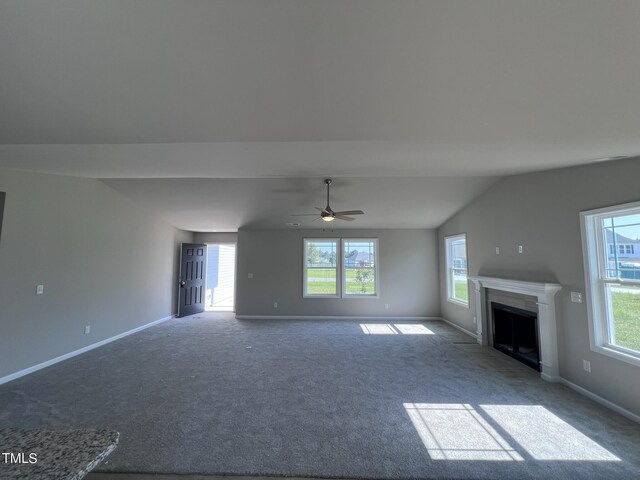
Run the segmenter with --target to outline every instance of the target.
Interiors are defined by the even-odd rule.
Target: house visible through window
[[[581,214],[582,220],[583,238],[588,294],[591,346],[594,351],[640,365],[640,202],[585,212]]]
[[[377,296],[377,239],[342,239],[343,263],[343,296]]]
[[[358,298],[377,297],[378,293],[377,239],[322,239],[304,239],[304,297],[319,298]]]
[[[633,244],[618,244],[617,246],[617,250],[620,256],[621,255],[633,255],[635,250]],[[609,249],[609,253],[610,255],[614,255],[616,250],[616,246],[613,242],[608,244]]]
[[[305,239],[304,244],[304,297],[338,297],[338,279],[337,275],[338,267],[338,239]]]
[[[463,305],[468,307],[468,298],[469,294],[468,290],[467,269],[466,235],[462,234],[451,236],[445,238],[445,243],[447,286],[447,295],[449,301]]]

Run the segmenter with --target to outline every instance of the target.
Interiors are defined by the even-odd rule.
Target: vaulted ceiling
[[[603,157],[640,154],[640,97],[637,84],[640,77],[640,2],[619,0],[438,0],[239,0],[211,1],[134,0],[119,2],[80,0],[0,0],[0,168],[109,179],[108,184],[155,210],[176,226],[196,230],[233,229],[244,226],[282,227],[287,215],[305,206],[321,204],[323,175],[345,179],[345,206],[368,212],[353,227],[435,227],[501,176],[588,163]],[[307,185],[309,190],[294,197],[273,191]],[[393,216],[400,206],[413,214]],[[171,192],[172,203],[163,200],[162,192]]]

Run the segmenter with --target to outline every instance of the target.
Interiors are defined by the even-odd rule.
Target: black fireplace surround
[[[537,313],[502,304],[491,301],[491,308],[493,323],[493,346],[500,351],[516,359],[534,369],[540,371],[539,344],[537,322]]]

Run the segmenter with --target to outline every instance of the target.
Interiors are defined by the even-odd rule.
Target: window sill
[[[464,308],[469,309],[469,302],[465,302],[450,298],[447,299],[448,302],[453,304]]]
[[[343,295],[342,299],[378,299],[381,297],[378,295],[356,295],[350,294],[352,295]]]
[[[597,346],[592,346],[591,350],[609,357],[614,358],[623,362],[635,365],[640,366],[640,353],[636,354],[626,352],[619,349],[614,346],[604,345],[600,346],[596,345]]]
[[[341,296],[335,295],[303,295],[303,299],[339,299],[340,297]]]

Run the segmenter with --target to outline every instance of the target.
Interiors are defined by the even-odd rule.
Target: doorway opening
[[[234,311],[235,303],[236,243],[212,243],[207,245],[207,267],[205,301],[205,311]]]

